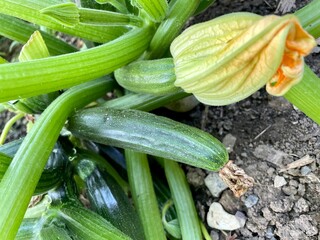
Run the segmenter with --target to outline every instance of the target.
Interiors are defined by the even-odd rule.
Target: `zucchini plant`
[[[265,85],[270,94],[283,95],[316,122],[320,124],[320,102],[318,78],[304,63],[303,59],[315,45],[315,38],[320,37],[319,14],[312,10],[320,7],[320,2],[315,0],[293,15],[281,17],[270,16],[264,17],[249,13],[230,14],[189,28],[181,32],[189,18],[203,11],[213,4],[214,0],[55,0],[0,0],[0,35],[24,45],[17,60],[10,62],[0,56],[0,111],[7,109],[17,114],[3,128],[0,140],[0,239],[55,239],[163,239],[181,236],[185,239],[202,239],[202,228],[196,215],[191,194],[183,172],[177,162],[212,171],[220,171],[229,160],[225,147],[213,136],[196,128],[148,112],[193,94],[202,103],[214,105],[225,105],[241,100]],[[27,136],[20,140],[4,144],[8,132],[13,123],[24,116],[28,116],[29,126]],[[169,186],[163,184],[165,195],[154,189],[149,163],[156,159],[162,164]],[[161,216],[159,205],[164,205],[164,195],[174,204],[176,211],[171,209],[171,225],[166,222],[166,216]],[[60,36],[75,37],[83,43],[81,50],[63,40]],[[30,201],[33,195],[39,195],[44,199],[37,205]],[[183,219],[183,211],[193,219]],[[185,201],[181,204],[181,195]]]

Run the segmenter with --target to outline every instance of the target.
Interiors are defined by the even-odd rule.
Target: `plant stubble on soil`
[[[238,199],[233,196],[230,190],[226,189],[217,197],[213,197],[205,185],[204,180],[209,173],[203,170],[185,166],[186,173],[193,192],[196,205],[201,219],[205,224],[209,206],[214,202],[219,202],[229,214],[234,214],[238,211],[242,212],[246,219],[245,226],[232,232],[209,228],[213,239],[285,239],[320,239],[320,169],[320,127],[283,98],[271,97],[262,89],[248,98],[238,103],[223,107],[210,107],[200,104],[190,112],[182,114],[169,112],[170,117],[205,130],[223,141],[230,150],[230,159],[245,170],[247,174],[255,179],[255,185],[245,195]],[[276,13],[280,14],[287,9],[294,11],[304,6],[310,1],[292,1],[257,0],[241,1],[220,0],[205,12],[191,20],[190,24],[210,19],[230,12],[247,11],[263,15]],[[305,60],[314,72],[320,75],[320,65],[319,54],[314,53]],[[10,133],[9,140],[18,138],[25,130],[23,126],[25,122],[20,121]],[[306,159],[303,163],[290,169],[284,170],[287,165],[302,158]],[[8,119],[8,115],[1,113],[0,130]]]

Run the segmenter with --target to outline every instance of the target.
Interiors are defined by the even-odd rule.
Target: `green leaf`
[[[79,23],[79,10],[75,4],[73,3],[63,3],[61,4],[53,5],[40,10],[41,13],[46,15],[50,17],[55,21],[63,25],[67,26],[72,27]]]
[[[7,60],[3,58],[0,56],[0,64],[7,63]]]
[[[28,61],[35,59],[45,58],[50,56],[48,49],[39,31],[37,31],[33,33],[28,42],[24,45],[20,53],[19,58],[19,62]]]

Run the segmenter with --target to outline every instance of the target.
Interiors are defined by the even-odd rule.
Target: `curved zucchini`
[[[133,239],[140,240],[144,240],[143,230],[137,213],[122,189],[112,176],[100,168],[94,161],[94,159],[88,159],[87,155],[81,156],[81,153],[72,163],[79,177],[84,181],[85,187],[85,192],[90,204],[91,209],[110,222],[110,223]]]
[[[35,195],[41,194],[46,192],[57,186],[62,182],[64,166],[66,162],[66,157],[62,148],[57,142],[49,158],[39,181],[36,187],[34,194]],[[22,141],[18,140],[11,143],[6,144],[0,147],[0,182],[12,160],[15,154],[22,142]]]
[[[134,62],[128,65],[118,69],[114,72],[117,82],[124,88],[134,92],[141,93],[146,93],[150,94],[163,95],[171,93],[178,92],[180,89],[173,84],[176,79],[174,68],[174,64],[172,58],[163,58],[165,59],[150,60],[146,60]]]
[[[180,123],[164,117],[157,116],[153,114],[136,110],[123,110],[107,108],[92,108],[83,110],[78,112],[69,119],[68,128],[75,136],[104,144],[133,150],[139,152],[174,160],[197,167],[215,171],[219,170],[228,160],[228,154],[224,146],[215,138],[209,134],[196,128]]]

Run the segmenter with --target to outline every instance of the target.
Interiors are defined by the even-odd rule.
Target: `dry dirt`
[[[213,197],[205,185],[203,180],[209,172],[188,167],[186,168],[196,201],[196,205],[204,222],[206,222],[206,215],[212,202],[220,202],[227,212],[234,214],[238,211],[244,213],[247,219],[244,227],[231,232],[209,228],[213,239],[280,239],[284,240],[299,239],[320,239],[320,127],[287,101],[283,98],[271,97],[262,89],[249,98],[238,103],[223,107],[209,107],[200,105],[190,113],[183,116],[185,122],[196,126],[210,133],[231,146],[230,159],[234,160],[236,164],[244,169],[246,173],[255,179],[255,186],[239,199],[235,198],[230,190],[224,190],[219,197]],[[221,0],[200,16],[196,17],[193,22],[203,21],[226,13],[240,11],[249,11],[263,15],[275,13],[280,15],[285,11],[295,11],[305,5],[309,1],[283,1],[259,0],[237,1]],[[319,54],[313,53],[306,61],[313,70],[320,76],[320,67]],[[298,165],[294,166],[289,165],[290,169],[285,170],[287,165],[298,160]]]

